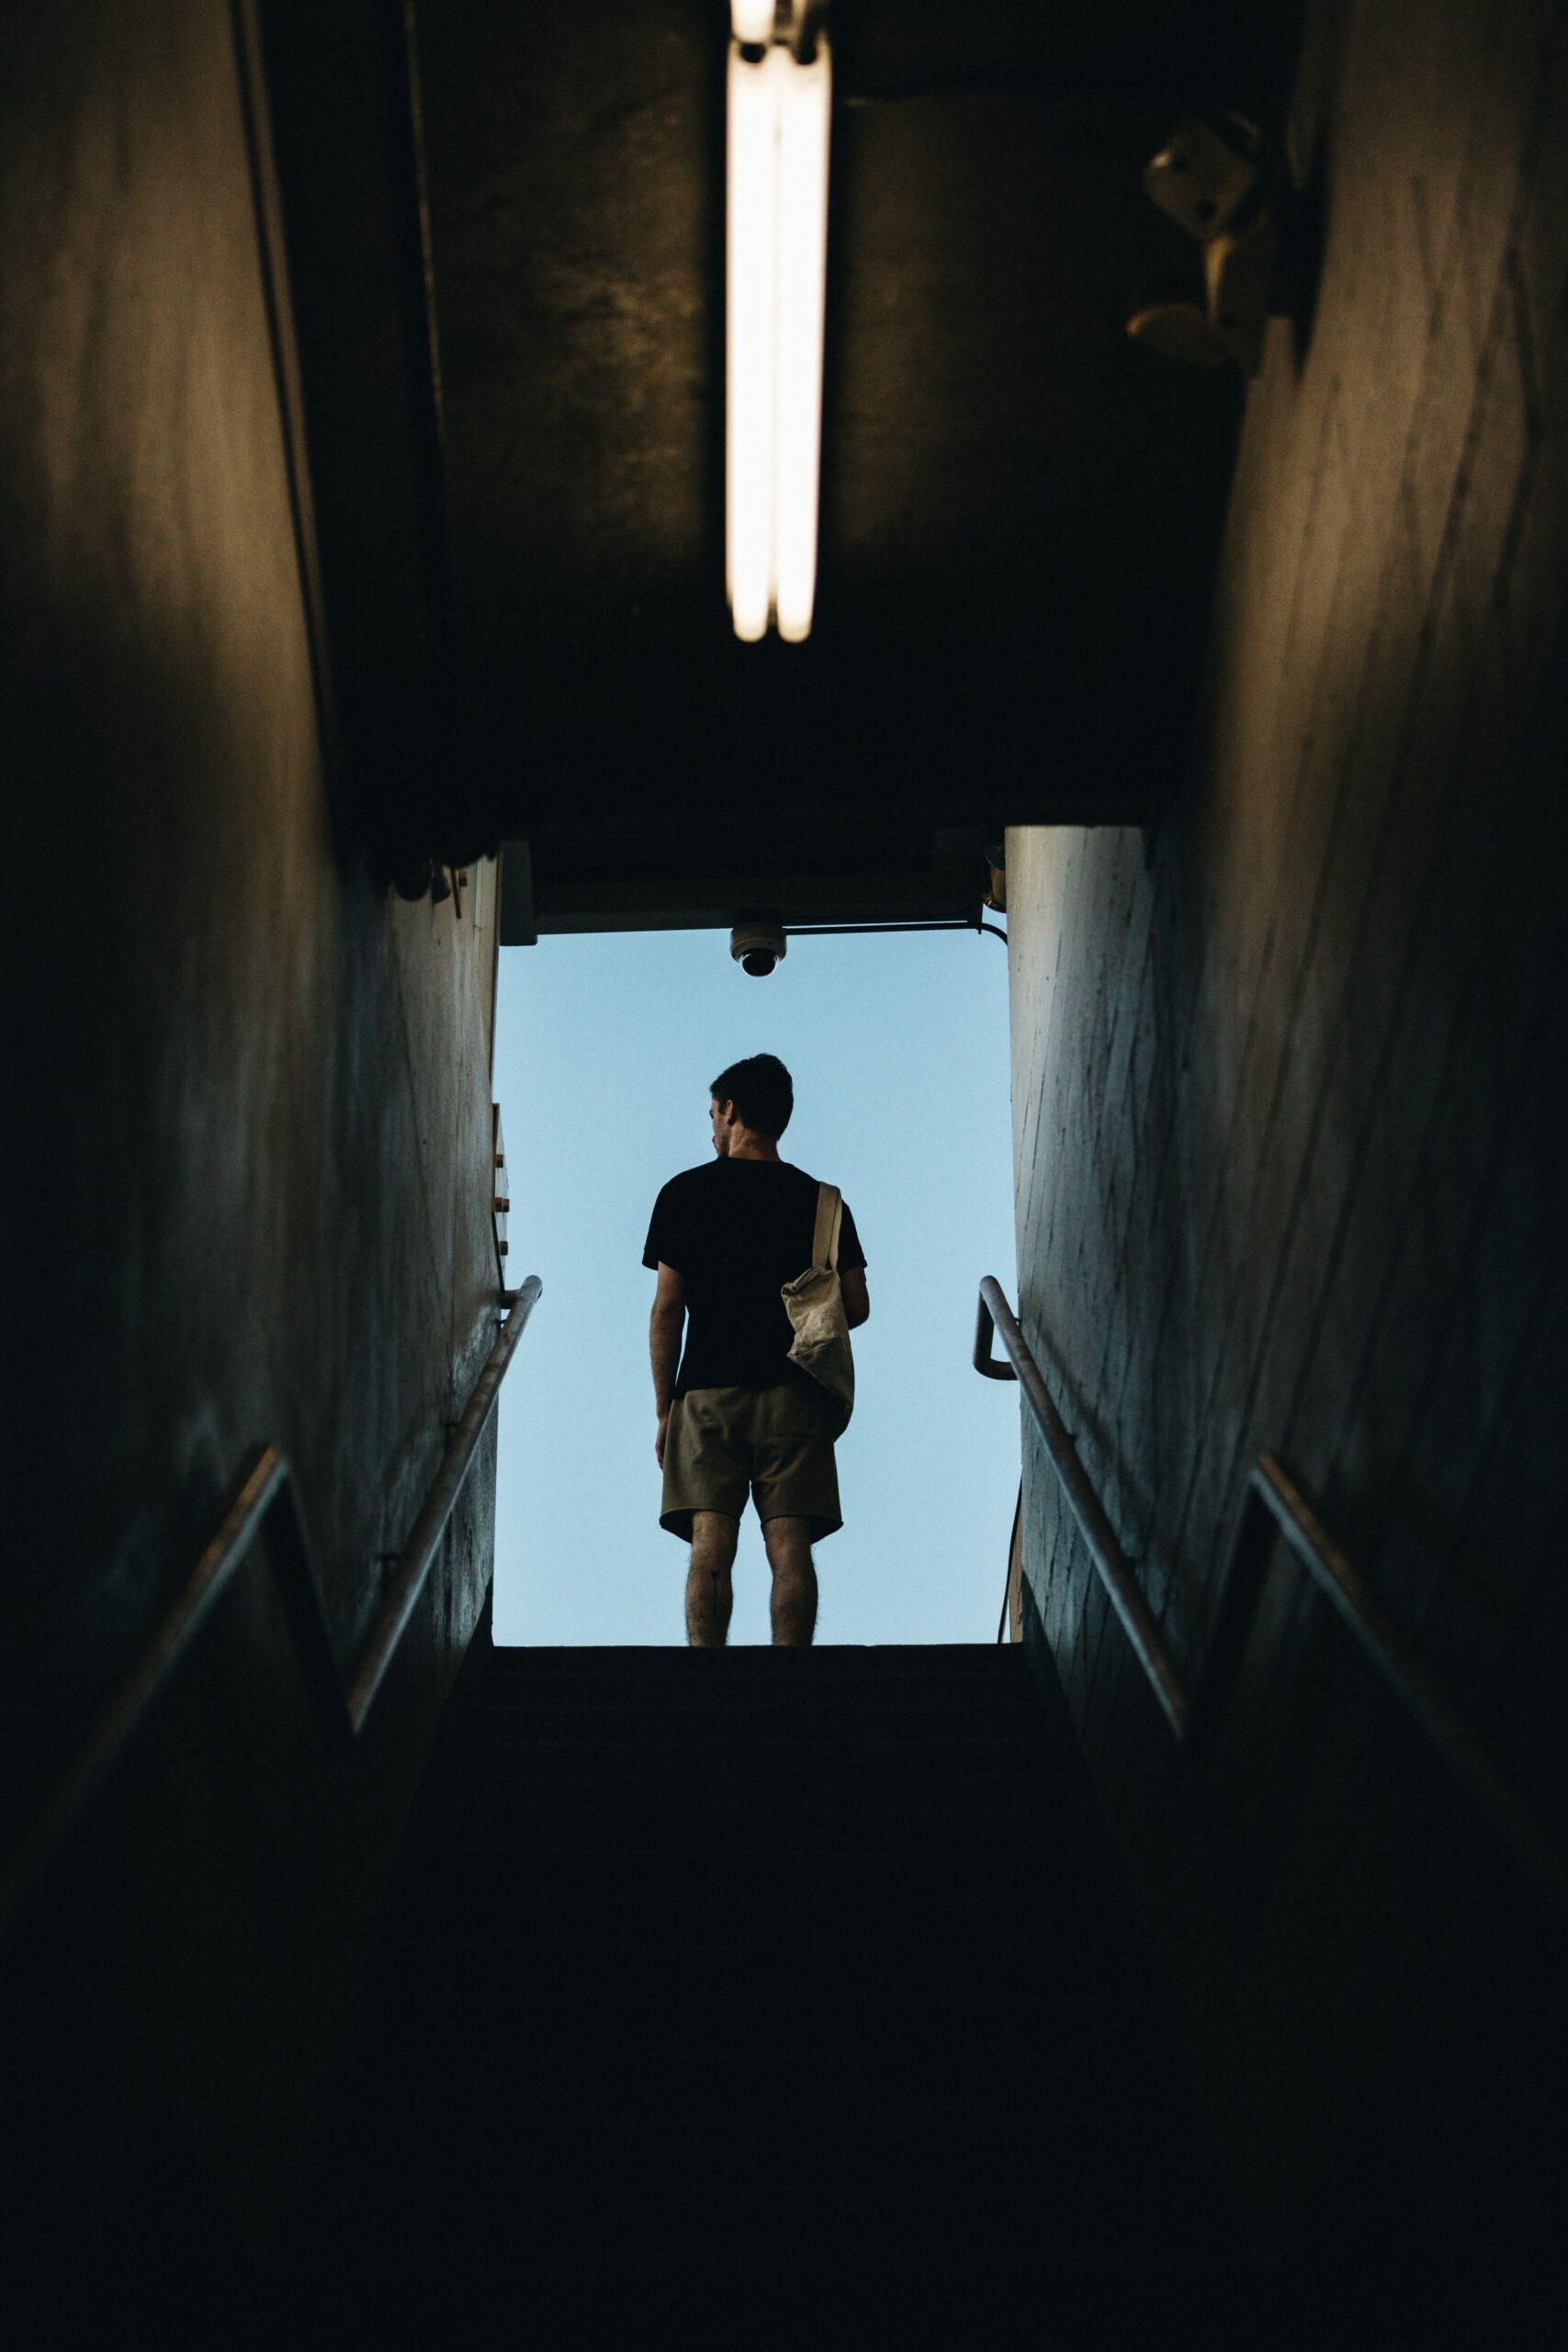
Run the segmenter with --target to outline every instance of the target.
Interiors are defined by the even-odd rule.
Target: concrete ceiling
[[[739,645],[725,611],[722,532],[724,72],[728,9],[715,0],[530,6],[502,0],[445,0],[417,11],[417,64],[444,436],[441,476],[460,749],[443,787],[470,833],[529,839],[540,920],[665,919],[761,891],[795,920],[949,904],[955,856],[976,898],[975,839],[1007,820],[1138,817],[1158,804],[1184,759],[1241,388],[1235,377],[1184,372],[1130,344],[1123,324],[1134,294],[1193,268],[1193,251],[1141,193],[1139,172],[1184,105],[1220,99],[1262,113],[1292,45],[1283,25],[1235,8],[1044,10],[1010,0],[840,0],[833,23],[836,69],[820,565],[817,625],[806,646]]]

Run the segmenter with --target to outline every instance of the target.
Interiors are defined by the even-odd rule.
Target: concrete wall
[[[1555,1555],[1563,1520],[1564,1167],[1559,1044],[1568,1025],[1559,813],[1564,781],[1565,282],[1568,278],[1568,50],[1562,6],[1358,0],[1311,9],[1288,135],[1293,172],[1324,214],[1315,311],[1275,328],[1248,401],[1213,616],[1205,718],[1184,804],[1156,832],[1016,831],[1009,836],[1018,1215],[1023,1321],[1179,1656],[1197,1657],[1253,1455],[1280,1448],[1319,1498],[1331,1526],[1560,1838],[1568,1830],[1561,1695],[1568,1668],[1568,1601]],[[1285,2243],[1344,2198],[1362,2223],[1437,2242],[1502,2177],[1517,2197],[1529,2078],[1547,2059],[1538,1993],[1557,1975],[1536,1916],[1334,1624],[1276,1567],[1218,1765],[1205,1776],[1176,1763],[1037,1447],[1026,1445],[1028,1588],[1261,2243]]]
[[[380,1556],[400,1548],[495,1330],[487,1030],[494,939],[446,905],[389,903],[369,887],[330,767],[330,650],[311,636],[310,491],[295,462],[287,293],[267,221],[266,140],[247,10],[172,0],[130,10],[105,3],[33,13],[13,29],[0,106],[0,401],[7,763],[16,791],[10,917],[7,1316],[18,1386],[0,1620],[14,1829],[178,1589],[247,1446],[271,1438],[293,1461],[342,1659],[353,1658],[378,1599]],[[411,1638],[357,1757],[328,1764],[314,1743],[281,1611],[259,1562],[210,1631],[108,1800],[43,1889],[7,2002],[34,2064],[36,2229],[61,2228],[84,2277],[111,2236],[219,2248],[258,2239],[308,2116],[342,1994],[438,1702],[477,1617],[490,1572],[492,1462],[478,1466]]]

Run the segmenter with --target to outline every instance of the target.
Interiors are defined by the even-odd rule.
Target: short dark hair
[[[765,1053],[742,1059],[726,1069],[712,1083],[710,1092],[716,1103],[732,1102],[743,1125],[775,1141],[784,1132],[793,1113],[793,1084],[789,1071],[777,1057]]]

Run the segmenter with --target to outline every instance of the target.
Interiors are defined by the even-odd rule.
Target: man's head
[[[762,1053],[734,1063],[720,1073],[711,1084],[714,1149],[721,1156],[728,1156],[736,1131],[743,1130],[775,1143],[787,1125],[793,1110],[793,1086],[789,1071],[776,1057]]]

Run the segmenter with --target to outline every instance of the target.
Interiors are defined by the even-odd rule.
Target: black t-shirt
[[[780,1295],[782,1286],[810,1266],[818,1194],[818,1180],[783,1161],[719,1158],[683,1172],[664,1184],[655,1204],[642,1262],[652,1269],[661,1261],[682,1273],[688,1321],[676,1393],[710,1385],[761,1389],[793,1379],[809,1379],[786,1359],[795,1334]],[[847,1203],[841,1219],[838,1263],[840,1272],[866,1263]]]

